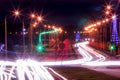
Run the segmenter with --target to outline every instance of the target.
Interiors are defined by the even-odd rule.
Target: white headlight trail
[[[105,61],[106,59],[106,57],[99,52],[94,50],[94,49],[89,47],[88,45],[87,47],[88,42],[84,42],[82,43],[77,43],[76,42],[75,47],[79,47],[77,49],[80,55],[82,55],[82,58],[77,59],[73,60],[69,60],[65,61],[64,60],[60,61],[56,61],[42,62],[43,61],[39,62],[29,59],[25,60],[17,60],[16,62],[6,61],[0,61],[0,80],[10,80],[16,78],[14,79],[21,80],[54,80],[54,79],[51,75],[46,69],[46,68],[42,66],[48,66],[65,65],[73,65],[77,64],[91,66],[110,66],[108,65],[116,66],[120,66],[120,61],[112,61],[114,60],[109,61]]]
[[[22,80],[54,80],[54,79],[51,75],[46,69],[46,68],[41,65],[36,61],[30,60],[17,60],[16,62],[4,61],[0,61],[0,80],[9,80],[13,79]]]

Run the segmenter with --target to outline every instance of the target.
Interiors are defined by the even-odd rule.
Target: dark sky
[[[22,10],[23,15],[25,14],[29,14],[30,12],[35,11],[38,13],[39,13],[43,12],[42,13],[45,18],[47,22],[52,22],[60,24],[66,24],[70,23],[77,24],[79,20],[82,16],[83,19],[84,16],[87,17],[91,16],[92,13],[92,16],[94,12],[101,12],[102,9],[105,4],[101,4],[106,2],[103,0],[0,0],[0,10],[4,12],[2,12],[0,13],[3,17],[4,16],[6,15],[11,13],[9,12],[16,8],[20,8],[18,9]]]
[[[111,3],[115,5],[114,3],[118,3],[118,0],[0,0],[0,40],[3,39],[4,39],[4,19],[6,15],[7,17],[7,24],[8,32],[12,32],[21,31],[22,29],[22,19],[26,20],[25,21],[25,27],[29,27],[28,23],[29,24],[30,22],[28,21],[30,21],[28,17],[31,12],[35,12],[44,16],[45,21],[42,23],[47,24],[53,24],[62,26],[69,31],[69,29],[71,34],[71,31],[78,30],[81,28],[83,28],[86,24],[91,23],[92,20],[96,20],[101,17],[104,13],[104,8],[107,4]],[[13,15],[12,17],[12,12],[14,9],[18,9],[20,10],[22,15],[21,15],[19,19],[17,18],[15,19]]]
[[[49,24],[49,23],[54,24],[63,25],[61,26],[72,25],[76,25],[77,27],[81,27],[85,26],[85,24],[89,23],[92,18],[95,17],[97,18],[99,14],[101,14],[104,7],[109,0],[0,0],[0,25],[3,25],[4,23],[4,17],[7,15],[11,15],[11,11],[15,9],[20,9],[22,14],[22,18],[24,16],[25,20],[26,19],[29,13],[33,12],[33,11],[43,15],[45,20],[44,23]],[[13,23],[17,23],[13,16],[9,16],[8,22]],[[18,29],[19,31],[18,27],[15,27],[14,30]],[[10,26],[9,29],[10,30],[11,30]],[[2,30],[1,28],[0,30]],[[26,22],[27,24],[27,21]]]

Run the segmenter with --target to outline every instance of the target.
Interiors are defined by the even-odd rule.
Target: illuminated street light
[[[7,59],[7,51],[8,47],[7,42],[7,17],[6,15],[4,20],[5,28],[5,53]],[[20,14],[18,10],[15,10],[14,13],[15,16],[19,16]]]
[[[105,23],[105,20],[103,20],[102,23]]]
[[[30,38],[31,50],[31,54],[33,49],[32,37],[33,31],[33,27],[36,27],[37,24],[35,22],[34,24],[31,22],[30,21]],[[30,16],[30,17],[32,20],[31,21],[34,19],[36,18],[36,16],[33,12]]]
[[[43,20],[41,16],[38,16],[37,19],[40,23],[42,20]]]
[[[50,29],[51,27],[49,24],[48,28]]]
[[[25,39],[24,34],[25,36],[24,32],[25,33],[24,23],[24,19],[22,22],[22,31],[23,35],[22,33],[23,39],[23,55],[25,52]],[[20,11],[19,10],[16,10],[15,9],[14,14],[17,18],[20,14]]]
[[[55,29],[55,26],[52,26],[52,29]]]
[[[109,4],[107,7],[107,10],[110,10],[111,8],[111,6]]]
[[[30,38],[31,50],[31,54],[33,50],[33,37],[32,39],[33,35],[33,27],[36,27],[38,23],[39,22],[42,22],[43,20],[42,16],[36,16],[35,14],[31,14],[31,18],[35,20],[35,21],[39,21],[37,22],[33,23],[30,23]]]
[[[111,13],[108,11],[106,11],[106,14],[109,15]]]
[[[101,25],[101,22],[97,22],[97,25]]]
[[[36,23],[32,24],[34,23],[30,22],[30,40],[31,48],[31,52],[32,54],[33,46],[32,39],[33,29],[32,31],[33,27],[36,27]],[[33,21],[34,18],[36,18],[36,16],[33,12],[30,16],[30,17]]]
[[[112,19],[115,19],[116,17],[116,15],[114,15],[113,14]]]
[[[95,23],[94,26],[97,26]]]
[[[59,28],[59,32],[61,33],[63,31],[62,28]]]
[[[45,29],[47,26],[48,25],[44,25]]]
[[[25,39],[24,34],[25,36],[24,32],[25,33],[24,23],[24,19],[22,22],[22,31],[23,35],[22,33],[23,39],[23,55],[25,52]],[[15,10],[14,13],[14,14],[16,17],[20,16],[20,11],[19,10]]]
[[[35,23],[34,25],[33,23],[33,27],[36,27]]]
[[[14,15],[17,16],[21,15],[20,14],[20,13],[17,9],[15,12],[14,10]]]
[[[38,23],[36,22],[34,22],[33,25],[33,27],[36,27]]]
[[[35,14],[32,13],[30,16],[31,18],[35,18]]]
[[[106,18],[105,21],[108,22],[109,20],[110,19]]]
[[[86,26],[85,30],[87,31],[88,29]]]
[[[67,31],[64,32],[67,34]]]
[[[39,23],[36,22],[33,24],[37,25]]]

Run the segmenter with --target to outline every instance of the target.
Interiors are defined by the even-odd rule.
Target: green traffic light
[[[116,50],[115,45],[110,45],[110,50],[115,50],[115,48]]]
[[[36,50],[39,52],[43,52],[45,49],[43,45],[40,44],[36,46]]]
[[[42,48],[42,46],[38,46],[38,49],[41,50]]]

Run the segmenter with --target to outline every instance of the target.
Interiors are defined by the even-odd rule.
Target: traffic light
[[[45,49],[45,47],[41,44],[40,44],[36,46],[36,50],[39,52],[43,52]]]
[[[115,50],[116,48],[117,47],[113,44],[112,43],[109,47],[110,50]]]

